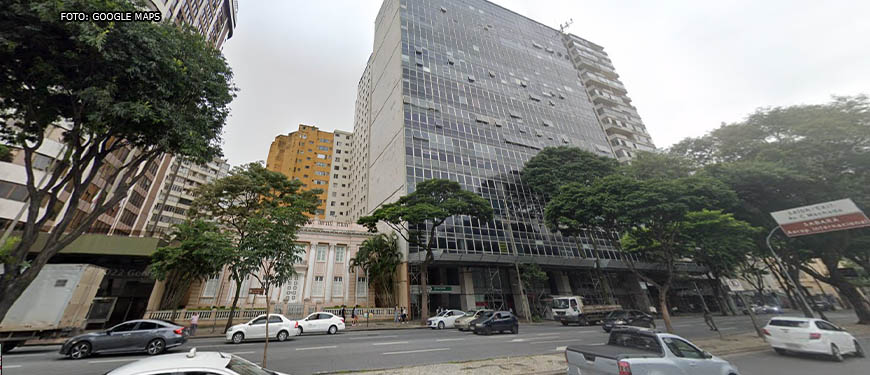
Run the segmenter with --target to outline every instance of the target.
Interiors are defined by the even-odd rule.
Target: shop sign
[[[838,200],[784,210],[770,213],[788,237],[793,237],[865,227],[870,227],[870,220],[854,203],[851,199]]]

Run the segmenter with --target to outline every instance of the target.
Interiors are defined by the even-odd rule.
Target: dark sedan
[[[159,320],[134,320],[119,324],[107,330],[79,335],[67,340],[60,349],[60,354],[75,359],[82,359],[94,354],[130,352],[145,352],[150,355],[159,354],[170,348],[184,344],[187,340],[188,330],[184,327],[171,322]]]
[[[631,326],[651,328],[656,328],[654,318],[650,315],[637,310],[620,310],[612,312],[605,317],[603,326],[602,326],[605,332],[610,332],[613,327],[618,326]]]
[[[516,316],[510,312],[506,311],[498,311],[491,315],[482,317],[474,320],[470,325],[470,327],[475,334],[481,334],[488,335],[494,332],[500,332],[508,331],[514,334],[518,334],[518,320]]]

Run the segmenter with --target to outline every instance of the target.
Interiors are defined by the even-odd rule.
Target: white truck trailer
[[[107,269],[87,264],[48,264],[41,271],[8,312],[0,324],[0,342],[4,354],[30,339],[46,339],[64,337],[77,334],[85,328],[89,311]]]
[[[601,321],[611,312],[623,309],[620,305],[585,305],[582,296],[554,296],[552,304],[553,318],[565,325],[572,323],[583,325],[587,325]]]

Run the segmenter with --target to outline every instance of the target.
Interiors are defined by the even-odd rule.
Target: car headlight
[[[615,324],[626,324],[626,322],[622,320],[618,320],[613,323]]]

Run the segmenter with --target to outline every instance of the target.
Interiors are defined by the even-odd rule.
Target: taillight
[[[812,340],[817,340],[821,338],[821,333],[810,333],[809,335],[809,339]]]
[[[621,359],[618,363],[618,370],[619,370],[618,374],[621,375],[632,375],[630,364],[626,361]]]
[[[765,328],[763,328],[762,331],[765,335],[770,336],[771,336],[771,333]]]
[[[295,321],[295,327],[293,328],[299,328],[299,324],[298,321]]]
[[[184,331],[184,328],[178,328],[173,331],[175,334],[182,335]]]
[[[340,318],[341,322],[344,323],[345,323],[345,319],[344,318]]]

